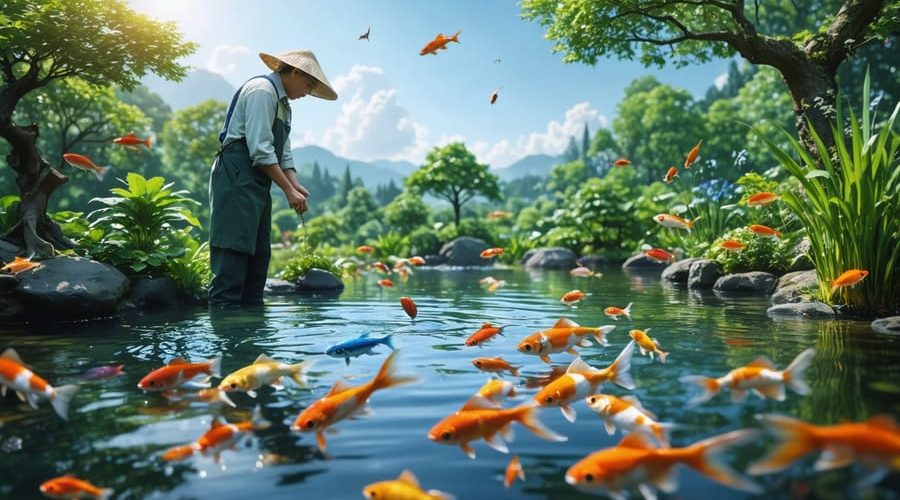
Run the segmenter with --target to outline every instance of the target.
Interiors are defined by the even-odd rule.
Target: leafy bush
[[[307,244],[300,244],[295,252],[299,255],[292,258],[287,262],[281,274],[282,279],[292,282],[297,282],[302,277],[311,269],[315,268],[329,272],[338,277],[342,277],[342,272],[341,268],[337,267],[331,259],[320,253],[316,252]]]
[[[465,236],[480,239],[490,246],[495,246],[498,244],[496,235],[488,224],[481,219],[470,218],[466,218],[461,220],[458,227],[449,225],[442,227],[438,232],[439,239],[443,242],[447,242],[459,237]]]
[[[386,259],[391,256],[399,257],[403,257],[407,256],[410,248],[409,241],[409,237],[393,231],[390,231],[378,237],[375,241],[374,245],[378,254],[381,258]]]
[[[727,232],[719,238],[712,242],[704,257],[716,261],[721,264],[725,273],[732,273],[756,271],[762,271],[777,274],[783,274],[789,270],[794,260],[794,254],[793,250],[796,243],[796,238],[786,238],[779,240],[758,236],[745,227],[741,227]],[[730,252],[721,248],[720,243],[730,239],[736,240],[748,246],[740,251]]]
[[[20,202],[20,197],[17,195],[9,195],[0,197],[0,236],[11,230],[17,221],[17,213]]]
[[[384,209],[384,219],[387,226],[391,229],[406,234],[421,226],[427,224],[430,213],[430,209],[422,200],[419,196],[409,193],[404,193],[392,200]]]
[[[343,227],[343,222],[342,218],[332,213],[327,213],[312,219],[305,223],[305,229],[299,228],[295,233],[295,238],[301,241],[305,241],[310,247],[318,247],[324,244],[337,245],[341,245],[341,234]]]
[[[410,254],[423,256],[430,254],[436,254],[440,249],[441,242],[436,231],[427,227],[420,227],[412,231],[409,237],[409,246]]]
[[[359,227],[356,232],[349,241],[354,244],[360,245],[378,238],[385,232],[385,229],[381,222],[373,219],[368,221]]]
[[[183,292],[199,300],[205,293],[209,286],[212,276],[210,265],[209,247],[207,242],[200,243],[192,236],[187,228],[176,233],[176,237],[186,249],[184,255],[169,260],[166,264],[167,274]]]
[[[863,87],[864,100],[859,118],[850,109],[848,123],[844,122],[843,105],[837,106],[835,121],[830,128],[835,147],[831,152],[813,128],[811,134],[816,144],[818,159],[814,157],[788,133],[784,132],[792,147],[792,151],[782,149],[758,131],[781,164],[800,183],[802,190],[781,192],[782,199],[806,228],[811,244],[810,256],[816,268],[821,296],[829,303],[843,302],[852,313],[871,315],[895,315],[900,307],[900,215],[900,135],[893,129],[900,107],[898,103],[886,121],[877,125],[870,113],[869,98],[869,79],[867,74]],[[854,288],[844,288],[831,294],[830,282],[849,269],[861,269],[869,271],[869,276]]]
[[[519,262],[526,252],[538,246],[538,239],[529,234],[515,232],[511,234],[501,243],[506,251],[498,257],[502,262],[509,263],[514,263]]]

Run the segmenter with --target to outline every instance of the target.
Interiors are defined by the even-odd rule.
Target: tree
[[[384,219],[386,223],[392,230],[396,230],[401,234],[409,234],[418,227],[425,226],[428,222],[430,211],[429,207],[422,201],[421,197],[411,193],[403,193],[392,200],[384,209]]]
[[[610,129],[606,128],[599,128],[591,140],[587,155],[591,162],[592,170],[591,176],[604,176],[614,160],[621,156],[620,149]]]
[[[729,68],[727,73],[727,77],[721,88],[714,84],[708,89],[704,98],[699,104],[704,111],[708,110],[716,101],[735,97],[740,89],[748,82],[758,70],[757,66],[746,64],[738,65],[737,61],[733,60],[729,63]]]
[[[152,128],[157,133],[161,132],[165,123],[171,118],[172,110],[168,103],[163,100],[161,96],[151,91],[144,85],[138,85],[130,91],[126,91],[120,88],[116,89],[116,97],[124,103],[136,106],[142,110],[144,114],[152,120]]]
[[[345,206],[348,201],[349,192],[353,189],[353,182],[351,177],[349,164],[347,164],[344,171],[340,184],[340,190],[339,192],[340,196],[341,206]]]
[[[344,222],[344,230],[349,234],[356,232],[362,225],[371,220],[375,219],[379,207],[375,201],[370,191],[363,187],[355,187],[348,193],[347,202],[339,212],[339,216]]]
[[[375,198],[379,205],[385,206],[392,202],[394,199],[402,193],[401,189],[396,186],[392,178],[387,185],[378,185],[376,189]]]
[[[563,154],[563,161],[567,162],[574,161],[578,160],[580,157],[580,153],[574,136],[569,136],[569,141],[566,149]]]
[[[158,22],[130,10],[124,2],[116,0],[84,0],[77,2],[62,0],[31,1],[27,0],[10,0],[5,2],[0,22],[0,74],[2,78],[0,89],[0,135],[12,146],[6,161],[14,171],[21,198],[15,227],[4,236],[24,247],[27,254],[48,258],[56,248],[71,248],[75,244],[63,236],[59,226],[46,215],[49,198],[68,178],[43,159],[37,144],[40,129],[37,124],[22,126],[13,122],[13,114],[20,101],[31,92],[53,84],[62,79],[75,77],[98,86],[115,84],[129,91],[136,86],[140,77],[152,72],[165,78],[179,80],[185,76],[187,68],[173,62],[194,51],[194,45],[182,41],[173,24]]]
[[[566,199],[568,198],[584,185],[586,176],[586,167],[583,162],[579,160],[575,160],[554,166],[550,173],[549,177],[546,184],[547,191],[555,193],[559,198]]]
[[[623,59],[639,58],[645,66],[663,66],[669,57],[678,66],[739,54],[752,63],[771,66],[778,70],[790,91],[799,135],[806,149],[815,152],[815,146],[807,125],[808,121],[823,139],[831,137],[829,114],[834,109],[837,89],[836,73],[842,62],[863,46],[882,40],[890,33],[897,30],[900,3],[881,0],[811,0],[799,9],[796,2],[746,2],[742,0],[661,0],[649,2],[644,0],[524,0],[521,15],[547,27],[547,38],[557,41],[554,51],[564,52],[564,62],[583,62],[594,66],[601,57],[613,56]]]
[[[455,226],[459,228],[461,206],[476,196],[483,196],[491,200],[497,201],[501,200],[498,178],[488,171],[488,166],[477,162],[473,154],[467,150],[463,143],[452,143],[446,146],[433,148],[427,155],[425,165],[410,175],[405,182],[407,187],[418,194],[429,192],[450,202],[453,208]]]

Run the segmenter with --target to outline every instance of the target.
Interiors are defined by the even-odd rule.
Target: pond
[[[44,402],[34,411],[8,394],[0,406],[0,496],[19,499],[40,497],[39,484],[67,472],[116,491],[116,498],[362,498],[361,489],[369,483],[396,478],[404,468],[413,471],[425,489],[438,489],[462,498],[587,498],[565,482],[565,470],[589,453],[618,443],[622,435],[607,436],[602,420],[581,401],[573,404],[578,420],[569,423],[557,408],[542,409],[537,417],[549,428],[568,437],[568,442],[545,442],[518,424],[507,456],[478,441],[473,443],[478,458],[471,460],[456,446],[441,445],[426,438],[430,428],[463,405],[489,377],[472,366],[472,358],[499,355],[521,369],[520,377],[504,376],[518,385],[519,396],[503,404],[506,408],[529,401],[537,391],[535,379],[551,370],[539,358],[518,353],[515,346],[526,335],[549,327],[563,315],[584,326],[615,325],[607,345],[578,348],[589,365],[605,368],[626,345],[630,328],[648,329],[670,355],[665,365],[634,352],[631,371],[637,387],[633,392],[608,383],[601,391],[621,396],[632,393],[663,422],[679,424],[671,433],[672,446],[683,446],[730,430],[757,426],[756,414],[777,412],[823,425],[900,412],[900,339],[871,332],[866,322],[780,320],[765,316],[767,297],[719,295],[676,288],[661,283],[657,274],[632,274],[610,266],[601,278],[577,278],[560,271],[530,272],[519,269],[421,270],[392,290],[379,288],[375,274],[351,279],[340,298],[271,298],[259,309],[214,312],[200,309],[140,313],[109,321],[0,327],[2,346],[14,346],[24,361],[53,385],[80,383],[66,423]],[[255,400],[242,393],[231,396],[237,406],[221,412],[227,422],[248,420],[255,404],[273,425],[222,454],[220,463],[200,454],[180,463],[161,460],[164,450],[196,440],[209,428],[212,412],[201,406],[175,405],[159,393],[144,393],[135,386],[143,376],[179,355],[193,361],[223,356],[223,375],[247,365],[262,353],[287,363],[315,359],[306,389],[287,381],[285,390],[261,389]],[[377,336],[393,333],[399,375],[416,375],[420,382],[376,392],[371,399],[372,414],[336,423],[325,454],[318,450],[314,434],[291,432],[290,425],[299,412],[324,395],[339,378],[354,386],[371,380],[390,350],[384,346],[349,363],[322,354],[337,342],[357,337],[365,329]],[[685,404],[698,390],[677,380],[685,374],[719,376],[764,354],[781,370],[808,346],[818,351],[806,376],[812,392],[804,397],[789,390],[783,403],[751,397],[733,404],[726,393],[693,408]],[[854,495],[852,484],[866,473],[859,466],[816,474],[810,457],[785,472],[756,478],[771,496],[835,498]],[[679,467],[679,498],[747,498],[747,494],[723,487],[686,467]],[[728,453],[728,461],[740,471],[771,448],[770,438]],[[503,334],[482,347],[467,347],[463,342],[485,322],[506,326]],[[504,490],[502,475],[511,455],[519,455],[527,478]],[[124,376],[86,381],[83,373],[94,366],[124,364]],[[881,498],[900,488],[896,472],[865,494]],[[622,307],[633,301],[633,319],[610,320],[602,314],[606,306]],[[560,296],[577,287],[590,295],[574,308],[560,304]],[[411,321],[399,306],[400,296],[412,296],[418,304],[419,317]],[[478,282],[488,274],[508,282],[490,294]],[[554,366],[566,366],[574,356],[564,353],[551,355]]]

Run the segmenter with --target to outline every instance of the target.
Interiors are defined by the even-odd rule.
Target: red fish
[[[720,244],[720,248],[730,252],[736,252],[745,249],[747,245],[737,240],[731,239],[724,241]]]
[[[375,262],[370,265],[378,272],[383,274],[390,275],[392,271],[386,264],[380,261]]]
[[[494,104],[497,100],[499,96],[499,90],[503,87],[501,86],[491,93],[490,98],[490,104]]]
[[[486,259],[488,259],[500,255],[504,253],[504,249],[499,247],[495,247],[493,248],[489,248],[481,252],[480,257]]]
[[[621,159],[618,159],[613,162],[613,166],[618,167],[625,167],[630,166],[632,162],[630,160],[623,158],[619,158]]]
[[[88,157],[73,153],[67,153],[63,155],[64,160],[70,165],[77,168],[93,172],[97,178],[102,181],[104,178],[110,167],[106,166],[101,167],[92,162]]]
[[[652,248],[647,250],[642,253],[652,260],[661,263],[670,263],[674,261],[675,257],[674,255],[662,249],[658,248]]]
[[[674,181],[674,177],[678,176],[678,170],[675,166],[671,166],[668,170],[663,179],[663,183],[669,184],[673,182]]]
[[[480,346],[494,337],[495,335],[502,334],[502,327],[495,327],[489,322],[484,322],[480,329],[470,336],[464,343],[468,346]]]
[[[385,288],[393,288],[394,284],[392,280],[385,278],[378,281],[379,285]]]
[[[87,498],[100,500],[104,500],[110,497],[114,493],[112,489],[100,488],[87,481],[78,478],[70,474],[66,474],[46,481],[40,485],[40,491],[46,496],[50,498],[68,499]]]
[[[144,377],[138,384],[138,388],[148,391],[162,391],[171,390],[191,381],[201,374],[217,377],[221,377],[221,364],[222,356],[199,363],[190,363],[181,357],[175,357],[168,365],[153,371]]]
[[[368,245],[362,245],[358,247],[357,246],[356,252],[359,253],[371,253],[375,250],[372,246]]]
[[[518,376],[519,372],[519,368],[512,365],[500,356],[491,358],[483,357],[472,360],[473,365],[482,371],[496,373],[500,374],[505,371],[509,371],[514,376]]]
[[[517,478],[523,481],[525,480],[525,474],[518,456],[513,456],[507,466],[504,476],[504,486],[508,489]]]
[[[137,146],[143,144],[146,148],[150,149],[152,145],[152,138],[141,139],[136,136],[134,132],[128,133],[128,135],[116,138],[111,141],[114,143],[129,148],[133,149],[137,149]]]
[[[437,55],[437,50],[446,50],[446,46],[450,41],[460,43],[458,37],[461,31],[457,31],[452,37],[446,37],[442,34],[438,34],[434,39],[426,44],[420,52],[420,55],[424,55],[428,54]]]
[[[21,359],[13,348],[7,348],[0,356],[0,395],[5,396],[8,389],[14,391],[21,401],[27,401],[32,408],[37,408],[37,403],[42,399],[48,400],[53,408],[62,419],[67,420],[69,403],[79,387],[75,385],[70,385],[54,388],[41,377],[25,367]]]
[[[426,260],[423,258],[419,256],[414,256],[407,259],[409,263],[415,266],[421,266],[426,264]]]
[[[39,268],[41,264],[37,262],[32,262],[29,258],[17,257],[14,260],[0,267],[0,272],[9,272],[15,274],[33,269]]]
[[[415,319],[417,315],[417,307],[414,301],[409,297],[401,297],[400,300],[401,305],[404,310],[411,319]]]
[[[567,305],[572,305],[577,303],[583,300],[587,297],[587,294],[579,290],[573,290],[563,295],[560,301],[561,302]]]
[[[754,194],[747,199],[747,205],[752,206],[761,206],[770,204],[780,199],[782,196],[769,192],[762,192]]]
[[[832,287],[831,292],[834,293],[838,288],[847,287],[851,287],[862,281],[870,273],[866,270],[853,269],[843,272],[839,277],[832,281]]]
[[[760,236],[773,238],[778,239],[781,237],[781,232],[764,225],[754,224],[749,226],[749,230],[754,233]]]
[[[631,319],[631,308],[634,303],[628,303],[628,305],[623,309],[615,306],[611,306],[604,309],[604,314],[610,317],[617,321],[619,316],[625,316],[629,319]]]
[[[684,165],[684,169],[689,169],[690,166],[697,158],[703,141],[701,139],[689,152],[685,160]]]

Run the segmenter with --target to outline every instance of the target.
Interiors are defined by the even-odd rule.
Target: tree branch
[[[853,42],[858,40],[863,34],[865,30],[879,15],[884,5],[884,0],[846,0],[835,16],[830,26],[826,28],[824,33],[813,37],[803,49],[811,58],[819,60],[831,68],[837,68],[847,57],[852,51]]]

